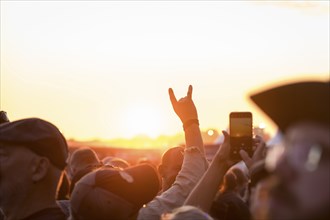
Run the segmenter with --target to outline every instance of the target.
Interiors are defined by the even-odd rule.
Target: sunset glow
[[[15,120],[28,117],[39,117],[50,121],[57,125],[68,139],[88,140],[101,139],[130,138],[136,135],[158,136],[182,134],[182,125],[172,108],[168,95],[168,88],[173,88],[178,99],[186,95],[186,91],[189,84],[194,86],[193,99],[197,107],[201,129],[206,131],[211,128],[220,131],[228,127],[228,116],[231,111],[251,111],[253,115],[253,126],[263,123],[267,132],[275,133],[276,128],[269,119],[252,104],[249,98],[250,94],[274,84],[304,79],[329,80],[329,1],[146,1],[1,1],[1,68],[0,109],[6,111],[10,120]]]
[[[145,105],[137,104],[128,107],[123,113],[123,128],[126,132],[124,137],[130,138],[136,135],[146,135],[150,137],[155,138],[161,134],[161,129],[164,125],[164,116],[161,116],[159,111],[151,105]]]

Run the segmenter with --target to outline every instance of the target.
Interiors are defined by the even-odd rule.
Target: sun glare
[[[146,135],[152,138],[159,136],[161,132],[161,126],[163,125],[162,118],[159,111],[154,107],[150,105],[145,105],[140,104],[132,106],[127,108],[124,115],[123,114],[124,120],[123,118],[124,124],[123,122],[124,127],[125,137],[132,137],[138,135]]]

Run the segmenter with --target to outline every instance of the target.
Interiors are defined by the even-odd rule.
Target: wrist
[[[183,123],[183,130],[185,130],[191,126],[195,124],[199,126],[199,120],[197,119],[191,119],[187,120],[187,121]]]

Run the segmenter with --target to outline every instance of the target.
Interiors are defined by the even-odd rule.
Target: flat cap
[[[48,158],[52,164],[62,170],[65,168],[68,154],[68,148],[67,143],[64,137],[56,126],[44,120],[37,118],[29,118],[11,122],[7,122],[0,125],[0,143],[7,144],[10,146],[22,146],[28,148],[37,154]]]
[[[129,219],[136,214],[141,207],[153,199],[157,194],[159,190],[159,180],[156,169],[148,164],[142,164],[124,169],[109,168],[105,167],[91,172],[83,177],[77,182],[71,195],[71,208],[72,214],[76,219],[83,220],[96,219],[100,220],[115,219]]]

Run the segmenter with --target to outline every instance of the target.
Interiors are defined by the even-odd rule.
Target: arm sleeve
[[[172,211],[175,208],[182,206],[185,200],[194,187],[207,169],[208,167],[208,163],[204,154],[196,147],[189,147],[185,149],[183,163],[181,171],[178,174],[175,181],[171,187],[160,195],[155,197],[154,199],[142,208],[140,209],[137,220],[145,220],[160,219],[161,214]]]

